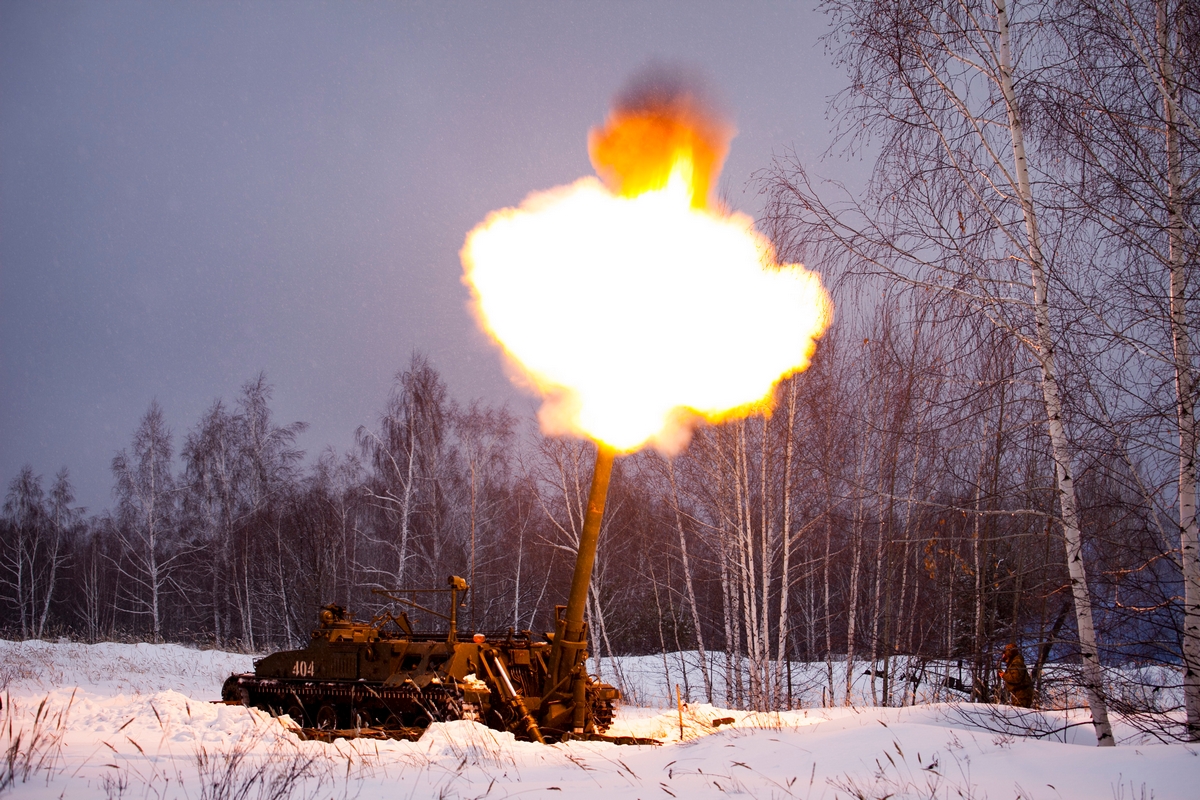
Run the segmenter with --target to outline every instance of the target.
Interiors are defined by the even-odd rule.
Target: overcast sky
[[[0,478],[6,486],[25,462],[48,479],[63,465],[70,468],[79,501],[94,512],[111,505],[111,462],[154,397],[163,405],[178,445],[215,397],[233,398],[244,382],[264,369],[274,386],[277,421],[311,423],[300,444],[312,455],[328,445],[347,450],[358,425],[375,423],[395,374],[417,349],[427,354],[461,402],[477,396],[527,413],[532,403],[509,388],[498,357],[468,314],[458,255],[465,234],[492,209],[518,204],[526,194],[591,174],[585,135],[605,117],[610,100],[632,74],[653,60],[687,65],[708,75],[733,114],[738,130],[721,184],[734,206],[754,214],[758,205],[747,180],[776,153],[792,147],[812,163],[831,141],[825,101],[842,80],[818,41],[826,21],[805,2],[383,3],[65,3],[8,1],[0,4]]]

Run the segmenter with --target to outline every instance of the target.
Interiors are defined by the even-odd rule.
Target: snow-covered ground
[[[692,703],[686,708],[682,736],[677,709],[622,707],[613,733],[659,738],[662,747],[636,747],[579,742],[550,746],[519,742],[471,722],[434,725],[419,742],[300,742],[276,720],[255,710],[211,704],[227,674],[252,668],[249,656],[166,645],[0,642],[0,752],[0,793],[16,798],[238,800],[420,798],[700,798],[735,794],[755,798],[1111,798],[1115,800],[1165,800],[1200,797],[1200,746],[1150,743],[1129,726],[1117,725],[1122,747],[1099,750],[1082,711],[1030,712],[997,707],[937,703],[904,708],[839,708],[756,715]],[[644,700],[666,697],[661,658],[625,659],[620,667],[629,688]],[[733,716],[735,723],[713,729],[710,721]]]

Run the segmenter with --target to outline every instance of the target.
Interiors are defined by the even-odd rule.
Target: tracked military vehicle
[[[470,588],[461,577],[450,576],[447,588],[381,593],[388,599],[446,620],[447,633],[414,632],[406,611],[389,612],[366,623],[356,622],[339,606],[325,606],[307,648],[277,653],[255,662],[255,673],[233,675],[223,684],[223,702],[244,704],[291,717],[306,735],[324,738],[365,734],[393,738],[416,738],[431,722],[472,719],[538,742],[601,737],[612,723],[619,690],[587,674],[587,629],[584,614],[615,451],[599,446],[567,604],[555,608],[556,629],[537,641],[530,630],[499,635],[473,634],[471,642],[458,641],[457,616],[460,598]],[[419,604],[410,597],[421,592],[449,592],[449,614],[442,614]],[[625,743],[653,743],[649,741],[624,737],[610,740]]]
[[[319,611],[319,624],[306,648],[276,653],[255,662],[255,673],[232,675],[223,686],[223,700],[260,708],[276,715],[287,714],[307,735],[318,738],[359,735],[415,739],[432,721],[476,720],[524,739],[539,741],[603,734],[611,724],[619,690],[587,676],[582,685],[583,724],[576,731],[574,701],[567,710],[561,699],[542,703],[553,649],[552,641],[537,641],[530,631],[474,635],[470,641],[458,641],[457,616],[460,598],[469,588],[463,578],[451,576],[444,591],[450,595],[449,614],[441,614],[404,596],[415,592],[379,592],[391,600],[449,621],[448,632],[414,632],[407,613],[387,613],[368,622],[354,622],[342,607],[330,605]],[[538,725],[538,715],[551,723],[547,728]]]

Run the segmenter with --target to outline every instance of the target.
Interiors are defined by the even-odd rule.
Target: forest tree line
[[[822,270],[838,314],[807,371],[780,383],[771,414],[698,427],[689,448],[671,460],[649,450],[617,460],[588,612],[593,654],[693,653],[705,685],[688,687],[693,697],[762,710],[789,705],[791,661],[827,664],[826,703],[847,703],[855,663],[870,671],[873,700],[890,705],[912,702],[911,658],[963,664],[967,699],[999,699],[994,660],[1006,642],[1020,644],[1037,681],[1047,663],[1072,664],[1103,743],[1109,709],[1193,740],[1200,740],[1200,562],[1196,515],[1196,299],[1200,10],[1183,0],[1007,4],[1001,0],[908,3],[829,1],[831,51],[850,83],[832,105],[844,149],[878,159],[868,187],[856,195],[821,179],[798,156],[782,154],[756,178],[767,205],[760,223],[784,257]],[[1,626],[12,635],[172,639],[259,651],[303,642],[319,605],[334,601],[367,618],[381,607],[371,589],[442,585],[451,573],[471,582],[464,623],[477,630],[547,629],[568,582],[595,452],[589,443],[544,437],[503,408],[454,402],[433,365],[419,355],[401,372],[378,418],[358,429],[354,451],[305,461],[294,445],[303,425],[273,419],[265,377],[250,381],[232,404],[220,401],[176,440],[153,403],[113,464],[114,507],[87,520],[74,506],[66,471],[47,481],[26,468],[7,487],[0,566]],[[1151,664],[1181,676],[1183,709],[1126,670]]]
[[[828,703],[843,703],[850,689],[833,678],[833,663],[850,659],[879,674],[879,703],[911,702],[889,663],[899,655],[963,662],[977,700],[994,698],[994,658],[1008,640],[1022,644],[1034,668],[1076,657],[1066,567],[1054,524],[1053,492],[1034,381],[1016,374],[1016,353],[994,332],[928,316],[916,323],[900,323],[898,310],[885,304],[865,327],[840,326],[823,340],[811,369],[782,383],[772,415],[701,427],[686,452],[672,460],[651,451],[620,458],[615,466],[588,616],[594,654],[619,655],[690,651],[706,683],[690,687],[693,698],[773,709],[788,705],[787,660],[829,664]],[[454,403],[432,364],[418,355],[400,375],[375,425],[358,429],[356,450],[340,455],[328,450],[307,465],[292,445],[302,426],[275,421],[264,376],[248,382],[233,403],[219,401],[177,442],[154,403],[113,463],[114,508],[85,519],[74,506],[67,472],[45,481],[26,467],[7,486],[0,580],[8,636],[175,641],[257,652],[303,644],[321,606],[332,601],[367,619],[386,605],[371,589],[438,588],[454,573],[472,584],[461,619],[472,631],[551,630],[553,606],[565,599],[595,454],[590,443],[544,437],[502,408]],[[1096,442],[1097,457],[1079,479],[1106,659],[1112,665],[1178,663],[1180,577],[1159,534],[1165,523],[1139,493],[1116,444]],[[419,628],[443,624],[415,613]],[[714,681],[728,689],[713,698]]]

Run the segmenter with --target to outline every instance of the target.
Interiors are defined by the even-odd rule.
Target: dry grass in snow
[[[1082,710],[1036,711],[946,703],[900,708],[811,709],[773,714],[755,714],[690,703],[681,727],[677,709],[621,707],[613,733],[659,738],[662,747],[631,747],[582,742],[545,746],[523,742],[471,722],[436,724],[417,742],[372,741],[300,742],[266,713],[212,703],[226,674],[251,668],[248,656],[162,645],[94,645],[0,642],[0,686],[5,704],[0,714],[0,796],[25,800],[135,798],[207,800],[470,798],[696,798],[737,796],[759,798],[1111,798],[1122,800],[1192,798],[1200,775],[1200,747],[1152,743],[1126,725],[1124,747],[1100,750]],[[730,717],[735,721],[714,729],[713,720]]]

